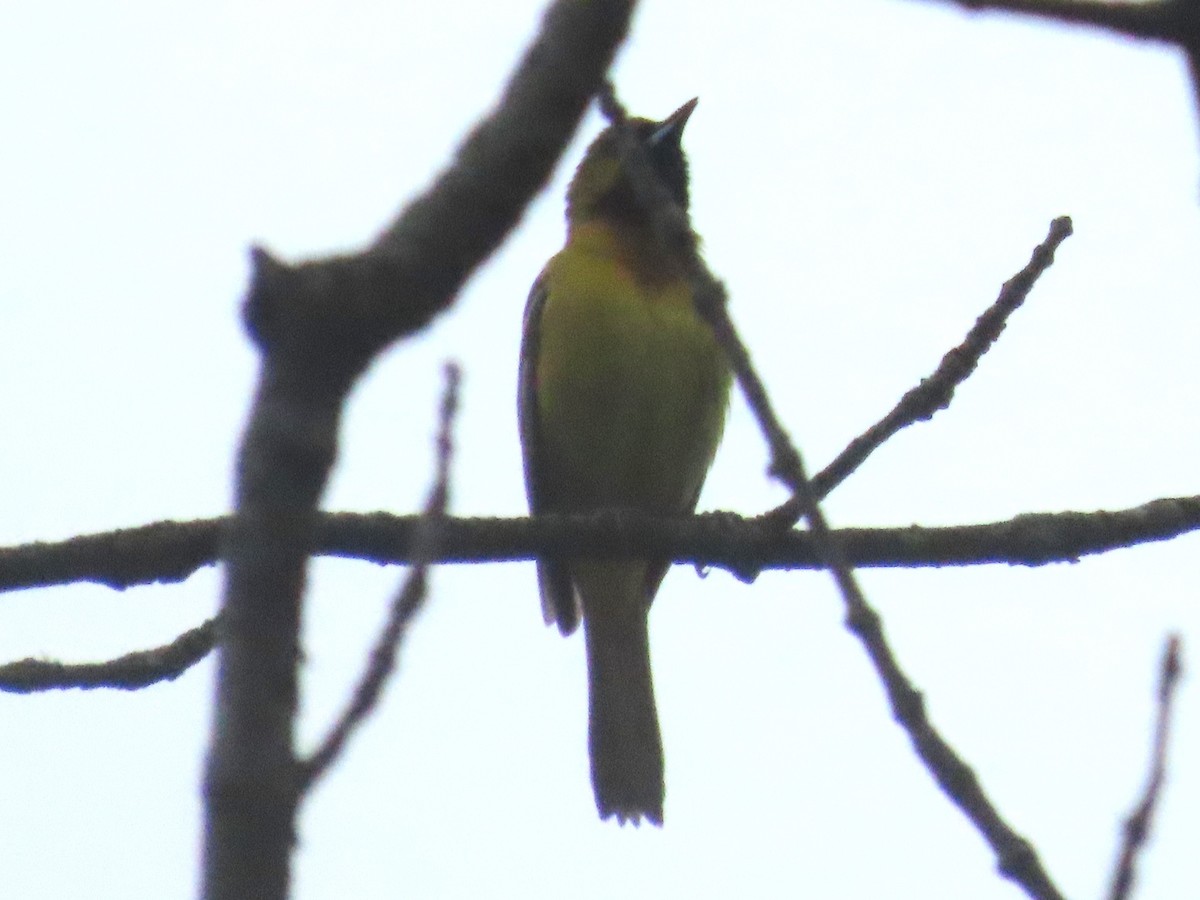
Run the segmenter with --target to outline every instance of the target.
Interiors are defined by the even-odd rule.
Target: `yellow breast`
[[[539,419],[553,493],[579,511],[605,507],[633,507],[667,514],[691,510],[720,439],[730,382],[727,364],[708,327],[694,310],[690,283],[666,267],[648,267],[645,251],[630,247],[602,227],[585,226],[573,232],[569,246],[549,262],[545,275],[547,295],[540,322],[541,350],[537,365]]]

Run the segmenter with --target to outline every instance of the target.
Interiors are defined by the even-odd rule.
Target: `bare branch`
[[[1168,635],[1163,651],[1157,695],[1158,713],[1154,736],[1150,773],[1141,799],[1125,823],[1124,834],[1109,895],[1110,900],[1126,900],[1129,896],[1134,882],[1136,862],[1149,834],[1153,817],[1166,775],[1166,757],[1175,692],[1182,673],[1181,640],[1177,634]]]
[[[932,725],[925,712],[923,698],[904,674],[887,642],[879,615],[870,607],[855,578],[840,537],[829,528],[805,474],[802,459],[775,416],[762,383],[753,369],[747,352],[736,333],[722,304],[705,310],[720,341],[727,350],[743,390],[772,449],[772,473],[787,483],[798,497],[818,558],[834,577],[847,609],[846,626],[862,643],[888,695],[894,717],[908,734],[915,751],[937,783],[987,840],[997,858],[1000,873],[1018,883],[1030,896],[1044,900],[1060,900],[1061,895],[1043,868],[1033,846],[1003,820],[983,790],[974,773]]]
[[[1085,0],[940,0],[972,12],[999,11],[1050,20],[1061,23],[1099,28],[1127,37],[1183,44],[1194,25],[1195,15],[1190,13],[1188,0],[1159,0],[1155,2],[1089,2]]]
[[[528,202],[545,184],[601,81],[627,28],[635,0],[610,0],[584,4],[560,0],[546,12],[542,33],[526,53],[498,106],[466,137],[449,168],[361,253],[285,265],[261,249],[255,250],[253,283],[244,310],[251,333],[275,354],[302,358],[331,384],[355,377],[385,345],[424,326],[433,316],[447,308],[468,275],[494,251],[522,215]]]
[[[76,537],[54,542],[35,542],[0,549],[0,592],[81,582],[90,582],[121,590],[137,585],[181,582],[202,567],[215,564],[219,557],[222,534],[229,524],[227,517],[184,522],[164,521],[136,527]]]
[[[1096,28],[1127,38],[1150,40],[1172,44],[1183,50],[1186,55],[1192,80],[1194,102],[1200,115],[1200,4],[1193,0],[1153,0],[1149,2],[1108,2],[1104,0],[941,0],[972,12],[985,11],[1001,11],[1064,24]]]
[[[847,609],[846,626],[861,641],[888,695],[894,718],[905,729],[918,756],[945,793],[973,823],[991,846],[1002,874],[1018,883],[1030,896],[1044,900],[1059,900],[1061,895],[1044,870],[1032,845],[1001,818],[970,768],[929,722],[921,693],[916,690],[901,669],[885,637],[880,616],[870,607],[856,580],[840,537],[829,528],[804,472],[802,459],[773,412],[764,387],[753,369],[748,354],[721,304],[705,310],[721,343],[728,352],[744,394],[750,404],[772,449],[772,473],[789,485],[797,496],[820,561],[833,575]]]
[[[1052,221],[1047,239],[1034,250],[1030,262],[1003,285],[998,298],[977,320],[961,344],[947,352],[934,372],[905,394],[894,408],[877,423],[855,439],[827,466],[812,478],[812,491],[821,500],[851,474],[883,443],[902,429],[918,421],[926,421],[951,404],[956,389],[974,372],[980,360],[1004,331],[1008,319],[1024,302],[1041,274],[1053,263],[1056,250],[1073,231],[1070,217],[1059,217]],[[800,517],[799,500],[794,497],[766,515],[767,519],[779,519],[793,525]]]
[[[627,31],[633,0],[582,3],[560,0],[547,11],[541,34],[523,58],[498,107],[466,138],[450,168],[365,253],[285,267],[259,250],[244,312],[247,327],[263,356],[257,392],[238,456],[235,516],[225,535],[226,584],[222,609],[225,630],[218,662],[214,729],[205,780],[206,826],[202,892],[206,900],[284,900],[288,893],[298,791],[293,744],[298,692],[301,604],[319,502],[335,459],[343,403],[349,390],[376,353],[392,341],[420,327],[449,304],[468,274],[498,245],[547,178]]]
[[[747,581],[765,569],[813,569],[821,566],[810,535],[802,530],[782,532],[729,513],[712,513],[684,519],[659,519],[625,511],[591,516],[548,516],[535,519],[441,519],[431,563],[470,563],[531,560],[542,554],[606,558],[652,553],[677,562],[725,569]],[[1200,497],[1156,500],[1139,507],[1117,511],[1024,514],[1008,521],[974,526],[840,529],[833,533],[854,567],[927,567],[989,564],[1032,565],[1077,561],[1080,557],[1151,541],[1167,540],[1200,528]],[[386,564],[414,564],[421,555],[422,516],[341,513],[318,515],[314,553]],[[124,560],[110,558],[116,545],[143,558],[154,557],[159,539],[169,548],[188,543],[188,534],[218,532],[224,520],[207,520],[195,523],[166,523],[27,547],[52,559],[61,545],[64,558],[77,562],[76,543],[91,542],[84,556],[98,564],[100,571],[76,571],[54,583],[87,580],[109,583],[107,564],[123,570]],[[16,692],[73,687],[140,687],[135,679],[94,674],[120,661],[80,666],[24,660],[0,666],[0,689]],[[145,685],[173,677],[173,660],[179,660],[180,671],[199,660],[213,643],[192,642],[210,622],[162,648],[145,652],[156,661],[146,664]],[[48,575],[56,568],[51,563],[5,568],[3,560],[12,550],[0,551],[0,587],[17,587],[4,581],[31,569]],[[146,581],[163,581],[146,564]],[[216,562],[215,550],[197,565]]]
[[[853,574],[841,537],[829,528],[804,472],[803,462],[774,413],[763,385],[753,369],[748,354],[721,304],[703,310],[729,355],[743,391],[772,449],[771,473],[787,483],[797,495],[821,564],[833,574],[847,609],[846,626],[861,641],[887,693],[895,720],[905,729],[918,756],[945,793],[979,830],[996,854],[1000,873],[1018,883],[1030,896],[1044,900],[1058,900],[1062,896],[1044,870],[1032,845],[1001,818],[970,768],[929,722],[921,693],[916,690],[901,669],[885,637],[880,617],[868,604]]]
[[[452,428],[457,409],[460,372],[456,364],[446,366],[446,380],[441,407],[437,446],[436,477],[430,495],[416,529],[413,565],[401,590],[393,602],[387,623],[372,651],[368,665],[348,707],[310,758],[299,763],[300,792],[307,792],[338,758],[355,728],[362,723],[376,705],[389,676],[394,671],[400,646],[425,598],[429,566],[437,547],[439,526],[445,515],[449,498],[449,471],[453,453]]]
[[[764,569],[812,569],[820,566],[807,531],[780,531],[754,519],[723,512],[669,520],[626,511],[582,516],[545,516],[537,518],[446,518],[441,525],[436,563],[477,563],[531,560],[542,554],[570,557],[622,557],[649,551],[678,563],[723,568],[749,580]],[[920,568],[994,564],[1032,566],[1077,561],[1083,557],[1175,538],[1200,529],[1200,496],[1157,499],[1130,509],[1022,514],[999,522],[938,527],[911,526],[837,529],[834,533],[853,566]],[[116,588],[185,579],[197,568],[218,562],[217,543],[228,518],[189,522],[160,522],[144,527],[0,549],[0,591],[93,581]],[[412,564],[419,517],[377,513],[318,513],[311,553],[385,564]],[[171,548],[195,543],[196,553],[189,553],[192,569],[179,568]],[[161,547],[167,558],[162,571],[155,571],[154,560]],[[119,581],[116,574],[131,572],[136,565],[138,581]]]
[[[974,771],[945,740],[930,722],[926,712],[923,694],[915,688],[900,668],[885,638],[880,617],[866,602],[861,594],[847,598],[848,613],[846,625],[862,642],[887,692],[894,717],[907,733],[916,753],[942,790],[975,826],[996,855],[998,871],[1021,886],[1028,895],[1039,900],[1061,900],[1062,896],[1043,867],[1033,845],[1003,819],[985,792]]]
[[[207,655],[214,645],[218,632],[218,620],[213,618],[184,633],[168,644],[148,650],[133,652],[105,662],[71,664],[31,658],[0,665],[0,691],[15,693],[29,693],[60,689],[83,689],[106,688],[134,690],[176,678]]]

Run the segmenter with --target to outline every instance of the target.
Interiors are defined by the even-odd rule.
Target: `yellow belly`
[[[728,366],[708,327],[694,311],[690,286],[686,281],[638,282],[629,270],[602,254],[572,251],[553,258],[546,273],[549,290],[540,321],[540,352],[536,370],[539,421],[548,496],[561,511],[583,511],[601,508],[635,508],[667,514],[688,512],[694,505],[722,432],[730,382]]]

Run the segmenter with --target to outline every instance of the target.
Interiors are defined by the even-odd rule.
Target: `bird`
[[[693,513],[722,434],[732,377],[728,361],[707,323],[697,314],[687,252],[662,239],[651,205],[630,177],[630,161],[621,151],[622,129],[636,141],[667,196],[687,216],[689,199],[688,166],[681,135],[698,101],[693,98],[660,122],[637,117],[605,128],[587,149],[566,191],[566,245],[547,262],[533,284],[525,307],[518,379],[518,418],[527,495],[531,514],[581,514],[620,509],[672,517]],[[536,562],[544,621],[570,636],[582,621],[587,659],[589,753],[592,787],[600,818],[662,826],[665,788],[662,741],[651,678],[648,613],[670,564],[670,559],[548,559]]]

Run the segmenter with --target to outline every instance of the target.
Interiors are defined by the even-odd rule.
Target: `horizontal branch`
[[[1171,44],[1181,49],[1186,55],[1191,78],[1194,103],[1200,113],[1200,4],[1193,0],[1135,0],[1131,2],[1115,2],[1111,0],[937,0],[942,4],[956,6],[970,12],[994,11],[1028,17],[1059,24],[1095,29],[1121,37]]]
[[[608,512],[590,516],[546,516],[535,519],[447,518],[439,526],[437,563],[477,563],[533,560],[538,554],[604,557],[634,555],[667,556],[675,562],[721,568],[747,579],[766,569],[820,569],[810,534],[799,530],[781,532],[757,519],[748,519],[729,513],[710,513],[684,519],[658,519],[634,513]],[[852,566],[917,568],[996,564],[1032,566],[1076,560],[1116,549],[1170,539],[1200,529],[1200,496],[1156,499],[1137,507],[1115,511],[1031,513],[995,523],[938,527],[917,526],[837,529],[835,535]],[[202,566],[215,564],[226,518],[185,522],[167,522],[53,542],[40,542],[0,549],[0,591],[87,582],[119,589],[145,584],[182,581]],[[323,513],[318,516],[314,555],[359,559],[380,564],[411,563],[419,517],[379,513]]]
[[[1092,27],[1132,38],[1169,42],[1185,45],[1195,30],[1195,15],[1190,8],[1190,0],[1157,0],[1153,2],[1124,2],[1077,0],[941,0],[971,12],[1000,12],[1033,17],[1069,25]]]
[[[89,689],[102,688],[128,690],[138,690],[163,681],[174,680],[209,653],[217,640],[218,620],[213,618],[184,633],[166,645],[148,650],[130,652],[118,658],[96,663],[65,663],[53,660],[29,658],[0,665],[0,691],[12,693],[29,693],[60,689]]]

